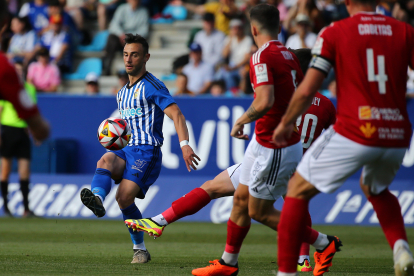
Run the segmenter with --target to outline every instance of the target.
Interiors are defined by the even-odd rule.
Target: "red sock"
[[[300,249],[300,256],[305,255],[309,256],[310,246],[310,244],[306,242],[303,242]],[[310,229],[312,225],[312,220],[310,215],[309,213],[307,215],[306,224]],[[315,233],[316,231],[312,229]],[[318,236],[316,236],[315,241],[317,237]],[[309,235],[312,235],[312,231],[311,234]]]
[[[209,194],[204,190],[200,188],[195,188],[190,192],[172,203],[171,207],[162,213],[163,216],[169,224],[179,219],[196,213],[208,204],[211,200]]]
[[[227,239],[226,243],[225,252],[233,254],[235,254],[239,253],[240,249],[245,238],[250,228],[250,224],[247,226],[243,227],[239,226],[235,223],[229,219],[227,225]]]
[[[297,262],[299,255],[300,247],[306,233],[306,220],[308,213],[308,207],[309,201],[290,197],[286,197],[285,200],[278,229],[278,264],[280,272],[291,273],[295,273],[297,270]]]
[[[387,189],[386,190],[377,195],[368,197],[368,199],[372,204],[384,233],[392,250],[395,242],[400,239],[407,241],[406,231],[405,230],[403,218],[401,212],[401,208],[397,198]]]

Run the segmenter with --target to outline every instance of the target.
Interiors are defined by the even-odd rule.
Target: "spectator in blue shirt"
[[[56,64],[59,68],[61,73],[70,72],[72,65],[72,53],[70,49],[70,45],[71,41],[69,33],[63,30],[62,26],[63,24],[63,19],[61,15],[54,15],[50,17],[50,24],[49,31],[45,32],[40,39],[40,45],[36,46],[39,50],[42,46],[43,47],[49,50],[50,54],[51,61]]]
[[[48,6],[45,1],[46,0],[35,0],[31,2],[29,2],[24,4],[20,10],[19,15],[19,17],[23,17],[28,16],[30,22],[32,26],[36,33],[41,34],[42,30],[48,26],[49,24]]]
[[[59,15],[62,16],[62,22],[63,30],[69,33],[71,40],[72,46],[76,48],[76,46],[80,43],[82,36],[81,32],[79,31],[75,22],[71,16],[65,11],[64,11],[62,6],[59,0],[50,0],[52,1],[48,2],[49,6],[48,10],[49,16]]]
[[[17,62],[22,63],[26,61],[27,62],[29,58],[35,47],[36,41],[36,33],[31,29],[30,24],[27,17],[22,18],[18,17],[13,17],[11,24],[11,29],[14,33],[10,41],[7,53],[8,58],[13,62]]]

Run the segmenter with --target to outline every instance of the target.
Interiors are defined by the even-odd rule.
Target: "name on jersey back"
[[[392,36],[392,29],[391,25],[375,24],[358,24],[358,30],[360,35],[371,35],[388,36]]]

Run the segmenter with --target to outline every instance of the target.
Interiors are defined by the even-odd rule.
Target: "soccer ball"
[[[125,120],[111,117],[111,118],[106,119],[99,125],[97,136],[99,141],[103,147],[109,150],[119,150],[125,147],[128,143],[130,139],[131,133],[130,128]]]

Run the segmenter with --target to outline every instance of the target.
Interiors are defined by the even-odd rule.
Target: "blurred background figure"
[[[98,95],[99,93],[99,78],[97,74],[93,72],[91,72],[87,74],[85,79],[86,85],[85,90],[87,95]]]
[[[13,62],[28,62],[28,59],[31,55],[34,50],[36,41],[36,34],[31,28],[29,20],[28,22],[28,17],[21,18],[16,16],[13,19],[11,23],[11,29],[14,33],[11,39],[7,52],[7,57]]]
[[[109,27],[109,36],[106,45],[104,58],[102,59],[103,65],[103,75],[110,75],[112,63],[116,53],[123,50],[125,34],[127,33],[138,34],[148,39],[150,19],[147,9],[140,5],[140,0],[127,0],[127,3],[120,5],[118,9],[117,9]]]
[[[53,63],[57,65],[61,73],[71,72],[72,66],[72,49],[70,48],[71,42],[71,38],[68,32],[63,29],[63,17],[58,14],[51,16],[49,20],[50,24],[47,31],[41,36],[39,44],[36,47],[36,51],[42,47],[48,49],[49,53],[50,59]]]
[[[203,60],[215,66],[220,62],[223,48],[223,44],[225,39],[225,34],[214,27],[214,14],[210,13],[205,13],[203,16],[203,29],[195,35],[194,42],[199,44],[203,50]]]
[[[71,39],[71,47],[75,47],[80,44],[80,43],[82,39],[82,34],[79,30],[76,24],[71,15],[64,10],[64,6],[62,4],[59,0],[49,0],[48,5],[48,10],[49,18],[56,17],[61,17],[62,19],[62,30],[68,33]],[[54,28],[50,25],[49,24],[50,28],[48,29]]]
[[[188,96],[192,96],[196,94],[194,93],[188,89],[187,84],[188,86],[188,80],[187,76],[183,73],[179,73],[177,76],[176,83],[176,89],[170,92],[174,96],[184,96],[182,95]]]
[[[31,26],[35,31],[38,35],[42,34],[43,30],[48,27],[49,23],[48,6],[45,0],[35,0],[26,3],[22,6],[19,13],[19,17],[24,17],[28,16]]]
[[[239,87],[239,84],[241,80],[241,69],[244,65],[248,64],[251,56],[250,52],[253,41],[251,37],[245,35],[243,27],[243,22],[239,19],[232,19],[230,23],[230,34],[226,38],[224,42],[224,47],[222,56],[225,61],[225,64],[219,71],[216,78],[219,79],[223,78],[225,82],[227,89],[231,89],[235,87]]]
[[[214,67],[209,63],[203,61],[202,47],[198,44],[194,42],[190,46],[190,62],[186,65],[184,67],[182,71],[188,78],[188,89],[196,94],[202,94],[207,93],[213,79],[214,75]]]
[[[294,49],[307,48],[312,48],[316,40],[317,36],[317,34],[311,32],[311,24],[309,16],[305,14],[298,14],[296,17],[296,33],[290,36],[287,41],[285,46],[288,48]]]
[[[60,77],[60,73],[58,68],[55,64],[50,62],[49,51],[45,48],[40,48],[37,52],[37,61],[30,64],[28,68],[27,82],[35,86],[36,90],[40,92],[52,93],[56,92],[61,81]]]
[[[0,182],[1,192],[4,202],[4,214],[9,217],[13,217],[7,205],[8,201],[8,190],[9,178],[12,168],[13,157],[17,159],[20,188],[23,198],[24,212],[22,217],[36,217],[29,208],[29,194],[30,172],[31,149],[31,145],[27,123],[23,120],[19,118],[16,111],[11,103],[4,100],[0,100],[0,112],[1,134],[0,152],[1,162],[1,177]],[[36,90],[34,86],[26,82],[24,86],[30,98],[36,103]],[[21,63],[16,63],[15,67],[20,77],[23,81],[23,69]]]
[[[107,28],[108,22],[109,22],[113,19],[114,14],[121,3],[122,3],[121,0],[100,0],[98,1],[97,12],[99,29],[102,30],[106,30]]]
[[[118,85],[112,88],[112,94],[114,94],[116,95],[128,82],[129,81],[128,76],[125,70],[123,69],[117,72],[118,81]]]
[[[211,84],[210,90],[210,94],[215,97],[224,96],[226,93],[226,84],[222,81],[218,80],[220,81],[213,81]],[[232,93],[230,92],[229,92],[230,94]]]
[[[230,33],[229,32],[229,23],[232,18],[237,16],[241,14],[241,13],[236,5],[234,0],[220,0],[217,2],[210,2],[202,5],[198,5],[186,3],[183,3],[186,8],[190,11],[197,14],[201,15],[205,15],[205,13],[212,13],[214,16],[214,26],[220,31],[226,34]]]

